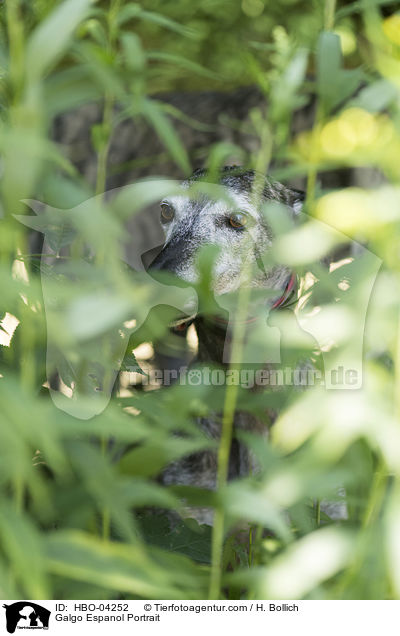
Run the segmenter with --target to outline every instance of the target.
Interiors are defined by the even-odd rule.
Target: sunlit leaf
[[[28,43],[27,50],[27,70],[31,81],[37,80],[47,72],[58,60],[65,50],[72,35],[75,29],[87,13],[93,0],[65,0],[62,4],[51,13],[48,18],[39,25],[32,35]]]

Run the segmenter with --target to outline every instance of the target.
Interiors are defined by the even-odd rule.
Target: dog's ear
[[[304,205],[304,202],[306,197],[306,193],[300,190],[294,189],[293,192],[293,197],[292,208],[295,214],[295,216],[298,216],[302,210]]]

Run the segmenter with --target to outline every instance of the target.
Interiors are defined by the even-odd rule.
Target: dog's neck
[[[227,352],[224,353],[225,348],[229,345],[229,340],[232,336],[228,329],[228,322],[223,319],[216,316],[212,319],[198,315],[194,321],[195,326],[198,338],[198,352],[197,359],[203,363],[212,363],[220,365],[227,365]],[[287,283],[283,293],[272,305],[270,309],[275,310],[287,307],[293,297],[296,293],[296,275],[292,274]],[[258,319],[249,317],[246,321],[247,327],[251,329],[251,323]]]
[[[199,315],[194,322],[198,338],[198,350],[197,359],[202,363],[211,363],[220,365],[224,364],[223,360],[225,343],[227,335],[227,325],[216,324]]]

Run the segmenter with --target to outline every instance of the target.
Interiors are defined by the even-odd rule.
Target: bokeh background
[[[6,0],[0,3],[1,201],[0,240],[1,315],[0,348],[0,595],[3,599],[162,598],[394,599],[400,595],[400,374],[399,298],[400,4],[391,0],[325,1],[216,0],[172,1]],[[138,231],[152,248],[163,242],[157,202],[163,189],[148,182],[120,203],[102,194],[148,177],[182,179],[200,166],[215,169],[227,163],[250,167],[306,192],[307,223],[279,242],[290,266],[302,276],[305,313],[319,309],[332,358],[358,364],[360,334],[364,336],[362,389],[329,391],[319,386],[305,391],[289,389],[270,395],[210,386],[141,386],[145,370],[186,363],[196,351],[196,337],[171,334],[165,321],[147,314],[156,294],[146,275],[121,265]],[[195,426],[195,418],[223,410],[227,401],[232,406],[261,416],[272,404],[278,415],[268,439],[249,434],[242,438],[258,457],[259,473],[238,481],[220,484],[216,492],[162,486],[157,476],[170,461],[211,445]],[[81,393],[89,413],[99,379],[110,384],[122,363],[123,370],[106,409],[87,420],[72,416],[68,407]],[[213,507],[223,522],[224,536],[190,518],[186,505]],[[340,239],[322,242],[312,219],[335,229]],[[377,279],[361,255],[372,253],[381,265]],[[49,393],[58,392],[66,408],[57,408]],[[27,199],[45,203],[34,215]],[[289,354],[306,345],[288,341]],[[50,345],[54,369],[45,369]],[[128,353],[120,363],[121,339]],[[133,321],[144,321],[141,329],[132,331]],[[78,207],[97,196],[96,205]]]

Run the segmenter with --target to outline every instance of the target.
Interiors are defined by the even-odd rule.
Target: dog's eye
[[[245,227],[248,221],[248,217],[246,214],[240,213],[233,213],[229,218],[229,222],[231,226],[237,229],[241,229]]]
[[[168,223],[172,221],[174,217],[174,209],[170,205],[166,203],[162,203],[161,206],[161,222],[164,223]]]

